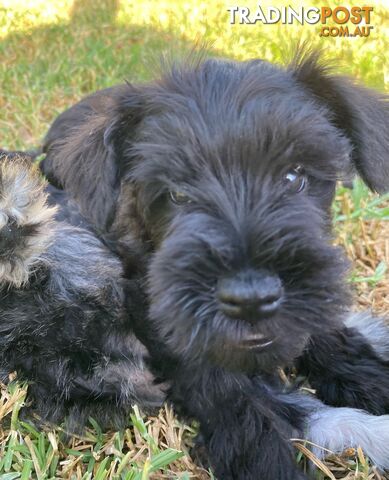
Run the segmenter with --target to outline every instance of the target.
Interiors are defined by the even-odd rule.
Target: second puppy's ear
[[[45,148],[47,155],[42,164],[42,171],[54,185],[67,191],[70,196],[76,200],[84,216],[101,232],[107,232],[113,220],[119,195],[123,165],[123,152],[129,145],[142,115],[142,107],[139,99],[140,95],[136,88],[128,85],[100,92],[80,102],[58,117],[47,135]]]
[[[371,190],[381,193],[389,191],[389,96],[354,84],[352,80],[346,77],[333,75],[328,67],[321,65],[318,52],[305,54],[300,52],[290,66],[291,71],[296,79],[321,102],[327,106],[333,115],[332,121],[350,140],[353,146],[352,161],[358,173]]]

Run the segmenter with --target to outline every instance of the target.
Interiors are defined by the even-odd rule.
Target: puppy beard
[[[294,238],[294,232],[289,235],[291,243],[273,241],[271,247],[260,247],[261,243],[258,238],[258,250],[263,252],[255,257],[255,264],[277,272],[282,281],[284,292],[282,303],[276,314],[271,317],[252,322],[227,317],[220,310],[215,294],[218,280],[243,262],[229,246],[231,241],[214,222],[201,216],[188,214],[186,219],[183,215],[150,261],[148,282],[151,301],[150,317],[160,337],[173,353],[186,361],[197,362],[207,361],[230,369],[273,371],[276,367],[290,363],[301,353],[309,336],[338,326],[349,299],[344,277],[346,264],[339,250],[331,246],[320,236]]]
[[[12,158],[5,157],[0,164],[0,283],[19,287],[27,282],[42,253],[47,250],[53,236],[52,220],[56,210],[46,204],[47,195],[44,190],[45,183],[40,177],[37,169],[22,158]]]
[[[277,367],[281,367],[288,364],[294,359],[299,356],[305,347],[309,338],[309,334],[303,331],[297,329],[289,335],[285,333],[283,324],[288,320],[280,318],[278,320],[272,319],[269,323],[268,329],[264,324],[261,328],[245,328],[244,334],[239,332],[239,328],[233,329],[229,329],[229,336],[224,332],[225,339],[223,342],[223,334],[219,335],[215,342],[209,341],[205,356],[207,360],[212,364],[221,366],[231,371],[253,373],[260,371],[267,373],[272,373]]]

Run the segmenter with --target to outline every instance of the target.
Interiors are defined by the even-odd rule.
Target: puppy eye
[[[178,205],[182,205],[191,203],[191,199],[185,194],[181,192],[177,191],[171,191],[170,193],[169,191],[171,201],[176,204]]]
[[[307,177],[304,170],[302,166],[298,165],[292,169],[287,172],[284,177],[284,182],[287,187],[291,190],[297,193],[301,192],[305,188],[307,181]]]

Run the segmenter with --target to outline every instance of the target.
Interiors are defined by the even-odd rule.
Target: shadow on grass
[[[119,0],[76,0],[71,10],[69,20],[52,24],[40,25],[22,31],[12,30],[0,43],[0,128],[1,132],[0,145],[10,148],[30,147],[37,144],[56,115],[82,97],[90,92],[125,81],[142,81],[154,76],[158,58],[165,53],[177,55],[191,50],[196,44],[169,31],[136,24],[125,24],[117,19],[119,8]],[[0,15],[5,14],[0,8]]]
[[[14,30],[0,41],[0,116],[1,144],[10,148],[30,148],[38,143],[55,116],[86,94],[127,80],[135,82],[145,80],[156,75],[155,61],[164,53],[170,53],[176,57],[192,49],[196,42],[186,37],[218,41],[219,51],[212,50],[212,55],[222,54],[238,58],[257,57],[279,60],[283,50],[295,42],[302,30],[287,26],[229,25],[225,3],[218,0],[210,8],[191,0],[181,3],[177,0],[159,5],[141,1],[135,4],[118,0],[75,0],[67,20],[61,19],[53,23],[25,28],[30,21],[27,12],[16,18]],[[314,27],[304,27],[308,40],[321,45],[331,58],[336,59],[336,66],[343,62],[347,67],[344,71],[363,78],[369,85],[382,88],[384,84],[384,61],[389,43],[383,35],[372,38],[371,42],[350,42],[345,39],[320,40]],[[0,26],[8,24],[6,8],[0,6]],[[159,14],[169,19],[162,28],[159,24]],[[385,19],[377,13],[375,20],[378,28]],[[142,15],[142,21],[138,22],[134,15]],[[312,0],[315,5],[319,0]]]
[[[79,22],[94,24],[97,9],[104,15],[105,23],[114,23],[120,6],[119,0],[75,0],[75,1],[71,9],[70,18],[70,24],[74,25]]]

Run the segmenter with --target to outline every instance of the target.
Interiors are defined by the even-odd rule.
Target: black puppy
[[[19,378],[30,381],[29,394],[30,408],[45,420],[59,422],[66,416],[70,430],[79,430],[92,415],[105,426],[116,426],[125,424],[132,403],[139,403],[146,408],[157,408],[164,400],[164,394],[160,387],[154,386],[153,378],[144,361],[146,349],[134,336],[132,322],[135,315],[144,315],[144,309],[140,301],[131,309],[132,317],[126,314],[124,303],[124,283],[132,292],[132,297],[135,302],[138,289],[136,282],[123,280],[120,261],[89,231],[55,220],[56,210],[47,204],[47,195],[39,170],[33,167],[29,159],[16,154],[0,153],[0,380],[6,382],[10,372],[17,370]]]
[[[300,365],[309,370],[310,359],[331,372],[322,378],[320,368],[312,369],[311,378],[319,386],[345,375],[345,363],[357,386],[352,402],[368,408],[386,410],[389,388],[388,365],[366,338],[354,329],[349,331],[360,339],[360,349],[354,349],[342,322],[349,298],[344,278],[345,262],[340,251],[331,245],[330,208],[337,180],[356,170],[371,188],[382,192],[389,187],[389,141],[387,99],[331,74],[319,64],[316,55],[297,58],[286,70],[259,60],[241,63],[212,60],[174,68],[157,82],[141,86],[120,86],[93,95],[57,118],[44,143],[47,156],[42,167],[49,179],[76,200],[83,215],[94,225],[102,239],[123,258],[126,276],[143,275],[147,281],[149,320],[137,323],[137,335],[149,348],[155,373],[173,383],[168,396],[181,411],[200,420],[202,436],[216,474],[221,479],[293,479],[303,477],[294,464],[288,437],[308,426],[314,439],[326,419],[348,414],[352,422],[324,432],[321,442],[333,445],[343,441],[355,443],[355,423],[361,413],[354,410],[329,410],[307,398],[279,394],[276,378],[277,368],[292,363],[310,347]],[[388,466],[389,456],[375,428],[366,420],[367,435],[376,451],[371,453],[382,466]],[[329,343],[343,363],[328,361],[316,352]],[[347,404],[351,396],[339,388],[334,399],[319,387],[323,397],[337,404]],[[368,387],[379,378],[382,385],[379,395]],[[359,352],[368,357],[371,368],[363,370]]]

